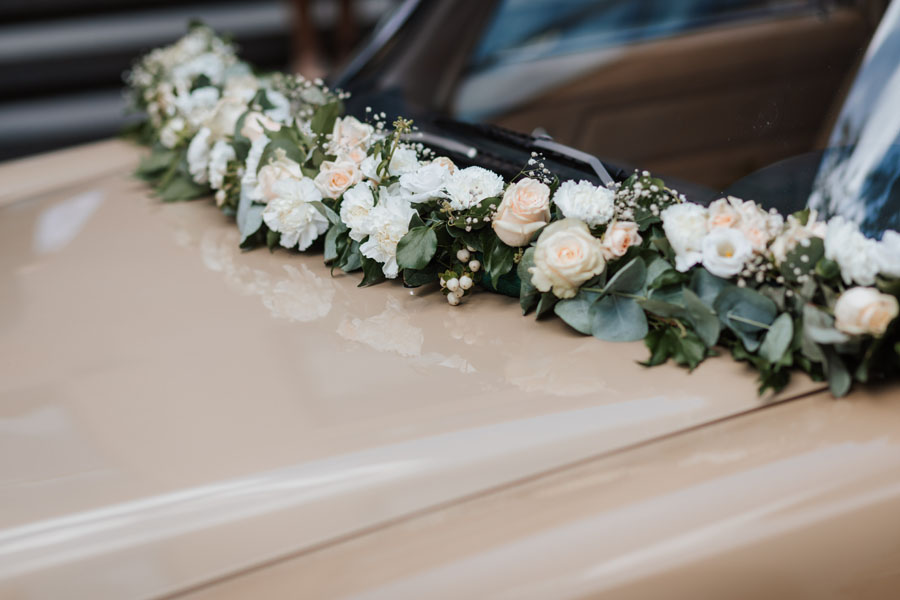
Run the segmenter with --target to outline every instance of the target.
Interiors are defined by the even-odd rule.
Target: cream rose
[[[325,161],[321,164],[319,173],[315,179],[315,183],[325,197],[335,199],[339,197],[349,188],[362,180],[362,174],[357,164],[348,160],[341,160],[337,161]]]
[[[258,112],[249,112],[244,119],[240,133],[252,142],[254,142],[271,132],[280,131],[281,125],[265,115]]]
[[[257,175],[257,184],[251,195],[251,199],[263,203],[267,203],[276,197],[275,184],[280,181],[290,179],[302,179],[303,175],[299,164],[285,156],[284,151],[279,149],[275,159],[260,169]]]
[[[844,292],[838,299],[835,305],[835,325],[838,330],[850,334],[871,334],[877,336],[883,335],[890,324],[900,311],[896,297],[882,293],[874,288],[866,287],[854,287]]]
[[[638,232],[638,226],[635,222],[622,221],[618,221],[610,224],[603,236],[602,241],[604,256],[606,260],[610,260],[624,256],[630,246],[638,245],[643,241]]]
[[[513,184],[509,185],[504,194],[493,221],[492,226],[497,236],[509,246],[520,247],[529,243],[536,232],[550,220],[550,190],[547,185],[536,180],[527,177]]]
[[[534,267],[528,269],[532,276],[532,284],[542,292],[552,291],[558,298],[571,298],[576,295],[579,287],[593,277],[603,272],[605,265],[602,243],[591,234],[586,224],[580,220],[568,218],[549,224],[541,233],[534,252]]]
[[[336,153],[358,147],[365,148],[369,143],[374,133],[374,129],[371,125],[361,122],[357,119],[351,116],[336,119],[331,135],[330,146]]]
[[[710,229],[722,227],[735,227],[740,219],[740,215],[733,202],[731,202],[732,198],[722,198],[713,202],[709,205],[707,214],[708,218],[708,225]]]

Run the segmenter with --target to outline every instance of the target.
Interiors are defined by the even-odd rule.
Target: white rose
[[[211,189],[218,190],[222,188],[228,163],[236,158],[235,150],[228,142],[220,140],[214,144],[210,152],[209,159],[209,181]]]
[[[401,187],[408,195],[407,199],[411,202],[422,202],[434,198],[444,198],[443,186],[451,174],[449,169],[443,164],[433,162],[426,165],[421,166],[414,172],[401,175],[399,181]]]
[[[364,148],[368,146],[374,132],[374,128],[370,125],[362,122],[351,116],[336,119],[333,128],[329,145],[332,150],[332,153],[337,154],[350,149],[358,147]]]
[[[614,204],[615,192],[604,187],[594,186],[591,182],[584,180],[577,182],[569,180],[562,183],[554,195],[553,202],[558,206],[565,217],[578,219],[583,221],[591,227],[596,227],[607,223],[613,218],[615,210]]]
[[[504,182],[501,176],[481,167],[474,166],[458,170],[449,177],[444,186],[444,191],[450,202],[451,208],[455,210],[466,210],[475,206],[485,199],[500,196],[503,192]]]
[[[732,197],[728,198],[737,202],[736,206],[740,217],[737,227],[744,235],[751,244],[754,250],[759,253],[765,252],[767,245],[782,228],[784,219],[777,213],[771,214],[763,210],[759,205],[752,201],[741,201]]]
[[[280,131],[281,125],[260,112],[249,112],[244,119],[240,133],[252,142],[256,142],[257,140],[271,132]]]
[[[529,243],[537,231],[550,221],[550,189],[546,184],[530,178],[524,178],[508,186],[492,222],[492,226],[497,236],[508,246],[519,247],[524,246]]]
[[[395,150],[388,167],[388,174],[392,177],[414,172],[420,165],[416,151],[410,148],[399,147]]]
[[[825,256],[834,261],[839,265],[843,281],[848,285],[854,282],[860,285],[872,285],[879,270],[879,264],[875,257],[877,247],[875,240],[867,239],[859,230],[857,225],[839,216],[829,220],[825,240]]]
[[[891,277],[900,277],[900,234],[896,231],[890,230],[885,232],[880,242],[878,242],[874,252],[875,260],[881,274]]]
[[[706,208],[700,205],[688,202],[669,206],[660,214],[665,234],[676,255],[676,270],[683,272],[688,271],[691,267],[701,261],[703,257],[702,250],[702,243],[708,231]]]
[[[202,184],[208,182],[208,171],[210,147],[210,139],[211,133],[208,128],[202,128],[193,138],[188,147],[187,156],[188,168],[195,182]]]
[[[276,159],[260,168],[256,177],[257,184],[250,197],[256,202],[267,203],[276,197],[275,186],[279,181],[292,179],[299,180],[303,178],[302,171],[298,163],[286,157],[282,149],[276,154]]]
[[[396,260],[396,248],[399,241],[408,231],[409,221],[416,212],[406,200],[399,196],[386,193],[382,193],[379,203],[370,211],[371,226],[372,232],[367,241],[360,245],[360,250],[363,255],[382,264],[382,269],[385,276],[390,279],[396,278],[399,273],[399,266]]]
[[[624,256],[628,249],[632,246],[639,245],[642,241],[642,237],[639,235],[638,226],[635,222],[621,221],[615,221],[608,227],[603,236],[602,241],[604,256],[607,261]]]
[[[350,228],[349,237],[358,242],[372,233],[370,214],[375,205],[375,200],[371,185],[367,181],[355,185],[344,193],[340,208],[340,217],[342,222]]]
[[[348,189],[352,186],[361,181],[362,175],[356,163],[346,160],[338,161],[325,161],[321,163],[319,172],[314,181],[321,191],[323,196],[334,199],[338,198]]]
[[[311,202],[321,200],[322,196],[311,179],[305,177],[301,179],[284,179],[274,183],[274,196],[268,203],[263,212],[263,220],[272,231],[281,232],[279,244],[287,248],[297,247],[301,251],[307,249],[317,237],[328,229],[329,222]]]
[[[739,273],[743,268],[747,260],[751,258],[753,253],[753,248],[751,244],[740,230],[727,228],[717,228],[709,232],[702,241],[702,265],[713,275],[724,278],[729,278]]]
[[[862,334],[883,335],[889,325],[897,316],[900,309],[896,297],[879,292],[877,289],[868,287],[854,287],[844,292],[838,299],[834,308],[836,328],[842,332],[855,335]]]
[[[579,287],[593,277],[603,272],[605,264],[601,242],[593,236],[585,223],[575,219],[567,218],[548,225],[541,233],[534,252],[534,267],[528,269],[532,276],[532,284],[542,292],[552,291],[558,298],[571,298],[576,295]]]

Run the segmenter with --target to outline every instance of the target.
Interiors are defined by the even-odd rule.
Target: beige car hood
[[[757,397],[754,373],[729,358],[710,360],[693,374],[670,365],[647,370],[636,362],[647,357],[642,344],[609,344],[575,334],[556,320],[538,323],[522,318],[513,299],[483,293],[452,309],[434,289],[410,291],[395,283],[357,290],[358,276],[330,275],[319,255],[239,251],[236,227],[206,201],[166,205],[151,198],[145,186],[129,177],[141,151],[125,142],[112,141],[0,166],[0,393],[0,595],[19,597],[123,597],[169,593],[354,534],[430,507],[444,505],[559,467],[760,407],[773,399]],[[799,376],[782,399],[822,388]]]

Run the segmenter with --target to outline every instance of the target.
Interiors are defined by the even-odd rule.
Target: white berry
[[[468,263],[469,271],[470,269],[473,273],[478,271],[481,267],[481,265],[480,261],[476,260],[472,260]]]
[[[452,306],[456,306],[460,304],[460,299],[455,293],[451,292],[451,293],[447,294],[447,299],[448,303]]]
[[[469,260],[471,256],[469,251],[465,249],[462,249],[457,252],[457,259],[461,262],[465,263]]]
[[[459,287],[463,289],[463,290],[467,290],[471,288],[473,284],[473,280],[469,276],[465,275],[459,278]]]
[[[446,283],[446,288],[452,292],[456,292],[459,288],[459,279],[455,278],[449,279]]]

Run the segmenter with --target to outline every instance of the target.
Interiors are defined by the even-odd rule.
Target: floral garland
[[[900,289],[900,234],[889,230],[880,241],[865,238],[856,225],[836,216],[826,223],[809,209],[786,217],[733,197],[717,200],[707,207],[689,202],[645,171],[607,188],[584,181],[558,181],[535,155],[511,182],[480,166],[463,168],[419,145],[403,142],[412,124],[400,118],[389,128],[384,115],[367,110],[367,123],[341,113],[346,94],[298,76],[256,73],[236,57],[235,49],[204,26],[195,24],[181,41],[143,56],[127,77],[135,108],[148,116],[133,129],[135,137],[154,148],[137,170],[164,201],[186,200],[213,193],[218,207],[236,219],[243,249],[264,245],[304,251],[319,243],[332,270],[363,271],[361,286],[398,278],[409,287],[438,282],[449,304],[457,305],[478,287],[519,297],[523,313],[556,314],[575,330],[608,341],[644,340],[651,353],[647,366],[672,360],[691,369],[722,348],[759,370],[760,391],[785,387],[794,368],[828,381],[834,396],[846,395],[852,383],[895,374],[900,358],[897,318]]]

